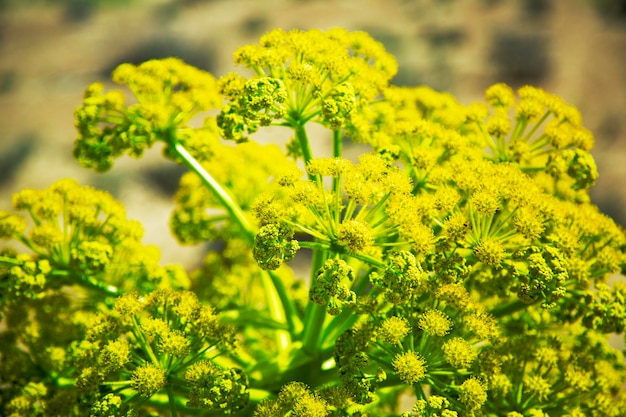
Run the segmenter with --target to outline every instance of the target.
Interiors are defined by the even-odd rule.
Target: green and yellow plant
[[[451,95],[423,87],[399,87],[389,84],[397,69],[394,57],[365,33],[337,29],[326,31],[274,30],[233,55],[243,74],[228,74],[218,79],[175,58],[119,65],[112,79],[134,95],[128,102],[123,91],[106,91],[99,82],[88,87],[76,115],[75,159],[85,167],[107,172],[121,155],[139,156],[159,141],[167,158],[188,168],[176,194],[170,228],[181,244],[218,242],[197,272],[159,263],[159,250],[142,244],[142,226],[126,218],[123,206],[107,193],[64,179],[43,190],[24,190],[13,196],[14,211],[0,211],[0,237],[20,244],[0,252],[0,414],[8,416],[195,416],[241,415],[261,417],[394,416],[620,417],[626,415],[625,366],[622,353],[607,343],[607,334],[623,334],[626,321],[626,285],[620,279],[608,286],[608,278],[626,271],[626,234],[590,202],[588,191],[598,176],[592,155],[593,135],[582,126],[580,112],[559,98],[529,85],[516,91],[501,83],[486,89],[485,102],[462,106]],[[294,132],[286,148],[253,142],[254,134],[267,126],[281,126]],[[333,156],[314,155],[319,138],[310,138],[312,123],[331,131]],[[342,145],[350,140],[370,147],[356,161],[343,157]],[[288,263],[310,261],[310,279],[297,278]]]

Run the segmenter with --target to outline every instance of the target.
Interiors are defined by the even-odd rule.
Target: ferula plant
[[[496,84],[486,89],[484,102],[462,106],[453,96],[425,87],[400,87],[389,84],[398,69],[394,57],[366,33],[335,29],[326,31],[274,30],[233,54],[242,71],[217,78],[174,57],[118,66],[111,76],[123,89],[107,91],[100,82],[88,86],[74,117],[78,134],[72,154],[82,166],[104,173],[123,155],[139,158],[145,150],[160,142],[165,157],[188,168],[175,195],[169,228],[181,244],[213,243],[198,271],[159,263],[159,250],[143,243],[140,223],[126,218],[123,205],[106,193],[65,178],[43,190],[27,189],[13,195],[13,210],[0,212],[0,237],[11,242],[0,253],[0,414],[7,416],[179,417],[186,416],[321,417],[325,416],[478,417],[626,417],[626,370],[622,352],[606,342],[610,334],[623,334],[626,322],[626,283],[613,277],[626,273],[626,234],[590,202],[588,191],[598,177],[592,155],[593,135],[582,126],[579,110],[537,87]],[[253,138],[268,125],[293,133],[287,145],[259,144]],[[353,141],[366,151],[355,160],[343,157],[342,147]],[[324,138],[311,138],[312,123],[329,130]],[[331,142],[323,156],[313,152]]]

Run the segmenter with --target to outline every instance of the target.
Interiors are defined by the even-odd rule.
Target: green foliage
[[[0,212],[0,238],[18,244],[0,250],[0,414],[11,416],[123,416],[186,415],[321,416],[510,416],[622,416],[626,405],[624,358],[606,339],[609,333],[623,333],[626,325],[626,285],[608,280],[626,271],[625,231],[590,203],[588,191],[598,177],[591,153],[593,138],[576,109],[540,88],[525,86],[516,91],[501,83],[486,89],[485,102],[461,106],[453,96],[424,87],[395,87],[388,83],[397,70],[394,58],[365,33],[335,29],[327,31],[270,31],[256,44],[235,51],[235,62],[251,71],[247,75],[230,73],[220,79],[173,58],[117,67],[112,78],[135,96],[128,101],[122,91],[107,91],[99,82],[88,87],[76,117],[75,158],[87,168],[106,172],[122,154],[137,157],[159,141],[167,158],[188,168],[176,194],[169,228],[182,244],[213,243],[200,268],[187,274],[179,265],[160,265],[158,249],[141,244],[142,229],[110,195],[67,179],[42,190],[23,190],[13,197],[14,210]],[[317,123],[332,133],[332,157],[315,157],[309,138],[309,123]],[[293,139],[285,148],[253,142],[255,133],[268,125],[293,130]],[[354,162],[342,156],[345,138],[371,147]],[[309,260],[310,279],[300,279],[288,263]]]

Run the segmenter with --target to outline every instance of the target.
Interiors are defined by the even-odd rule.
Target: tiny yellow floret
[[[418,321],[418,327],[423,330],[428,334],[441,337],[446,335],[452,329],[452,322],[446,314],[439,310],[430,309],[420,315]]]
[[[394,345],[398,345],[403,338],[410,332],[409,322],[403,317],[394,316],[384,320],[380,327],[379,334],[384,341],[390,344]]]
[[[409,351],[396,355],[392,363],[395,371],[399,378],[404,382],[408,384],[413,384],[418,382],[426,376],[427,370],[425,359],[415,352],[411,351]]]
[[[166,382],[165,371],[153,364],[147,363],[135,369],[131,376],[132,387],[142,395],[146,397],[150,397],[165,387]]]

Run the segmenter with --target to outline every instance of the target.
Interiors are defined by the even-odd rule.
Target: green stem
[[[528,119],[524,118],[522,119],[518,119],[513,132],[511,136],[511,142],[515,141],[522,136],[523,133],[526,128],[527,124],[527,120]]]
[[[516,300],[507,304],[501,305],[495,308],[490,312],[494,317],[499,318],[528,308],[531,304],[526,304],[519,300]]]
[[[300,124],[294,127],[296,138],[300,145],[304,160],[305,166],[313,157],[312,150],[304,126]]]
[[[298,333],[301,329],[302,323],[295,319],[299,317],[292,299],[286,289],[283,280],[273,271],[267,271],[268,274],[276,291],[276,293],[280,302],[278,305],[284,309],[285,319],[291,335]]]
[[[383,269],[384,269],[388,266],[386,264],[371,256],[359,253],[350,253],[349,256],[353,258],[357,259],[371,266],[376,267]]]
[[[22,261],[16,260],[18,259],[8,257],[0,256],[0,264],[7,264],[13,266],[22,266],[24,262]]]
[[[322,335],[322,346],[332,343],[334,344],[335,339],[346,329],[352,327],[355,321],[350,319],[358,319],[359,317],[354,313],[354,309],[350,308],[351,309],[345,309],[338,315],[333,318],[325,329]],[[330,343],[325,342],[330,341]]]
[[[282,284],[279,277],[274,274],[264,273],[262,275],[262,283],[266,297],[266,301],[270,312],[270,316],[275,320],[281,323],[287,322],[289,327],[293,329],[293,311],[288,314],[286,314],[284,307],[281,302],[281,299],[287,298],[284,286]],[[276,333],[276,337],[280,350],[282,351],[287,349],[291,342],[291,338],[289,332],[283,330],[277,329]],[[279,294],[277,283],[280,283],[280,287],[283,293],[283,298]]]
[[[334,220],[330,222],[332,228],[341,222],[342,201],[341,180],[341,175],[336,175],[332,178],[333,204],[334,208],[332,217],[329,218]],[[342,140],[340,130],[333,130],[333,156],[336,158],[341,158],[342,154]],[[333,234],[334,236],[334,229]]]
[[[549,117],[551,113],[552,112],[548,111],[541,117],[541,119],[536,122],[531,130],[525,137],[526,141],[530,140],[533,135],[539,128],[548,117]]]
[[[174,393],[172,389],[171,384],[167,384],[166,390],[167,392],[169,402],[170,410],[171,417],[177,417],[176,403],[176,399]]]
[[[306,309],[302,339],[303,343],[303,350],[307,353],[314,357],[316,356],[320,346],[322,330],[326,316],[326,306],[321,306],[315,303],[309,302]],[[312,285],[316,272],[323,264],[326,258],[325,251],[315,249],[313,256],[313,265],[311,271],[311,285]]]
[[[304,161],[305,167],[313,159],[313,155],[308,138],[306,131],[303,124],[297,124],[294,128],[296,138],[300,146]],[[319,182],[320,180],[319,175],[312,175],[307,173],[309,180]]]
[[[100,383],[101,386],[118,387],[122,387],[131,386],[131,382],[127,380],[121,380],[119,381],[105,381]],[[76,380],[72,380],[72,383],[75,384]]]
[[[146,338],[140,327],[139,322],[136,316],[132,316],[132,323],[133,325],[131,330],[136,339],[139,343],[143,350],[147,355],[152,363],[156,366],[161,366],[161,363],[156,356],[152,348],[150,342]]]
[[[341,158],[342,156],[342,142],[341,131],[339,130],[334,130],[333,133],[333,156],[336,158]]]
[[[118,297],[124,293],[115,286],[106,284],[98,281],[97,276],[91,276],[79,274],[74,271],[66,269],[53,269],[49,274],[49,276],[59,278],[61,282],[61,285],[78,285],[99,291],[102,295],[112,297]],[[69,266],[61,265],[62,268],[69,268]]]
[[[303,248],[312,249],[314,252],[318,250],[330,250],[330,248],[329,244],[327,244],[315,241],[298,241],[300,248]]]
[[[255,232],[239,205],[234,200],[230,195],[176,139],[174,131],[170,133],[169,143],[188,168],[197,175],[201,180],[212,192],[221,204],[227,211],[234,222],[239,225],[242,232],[251,246],[254,244]],[[274,320],[281,322],[287,321],[291,329],[293,327],[292,315],[294,308],[279,277],[275,275],[262,274],[262,283],[271,315]],[[283,330],[276,330],[276,336],[277,342],[281,350],[286,348],[290,342],[290,334]]]
[[[234,222],[238,224],[241,230],[250,244],[254,243],[255,233],[252,226],[239,206],[225,189],[213,178],[191,154],[174,138],[169,142],[177,154],[183,161],[186,166],[197,175],[201,180],[212,192],[221,204],[227,211]]]

